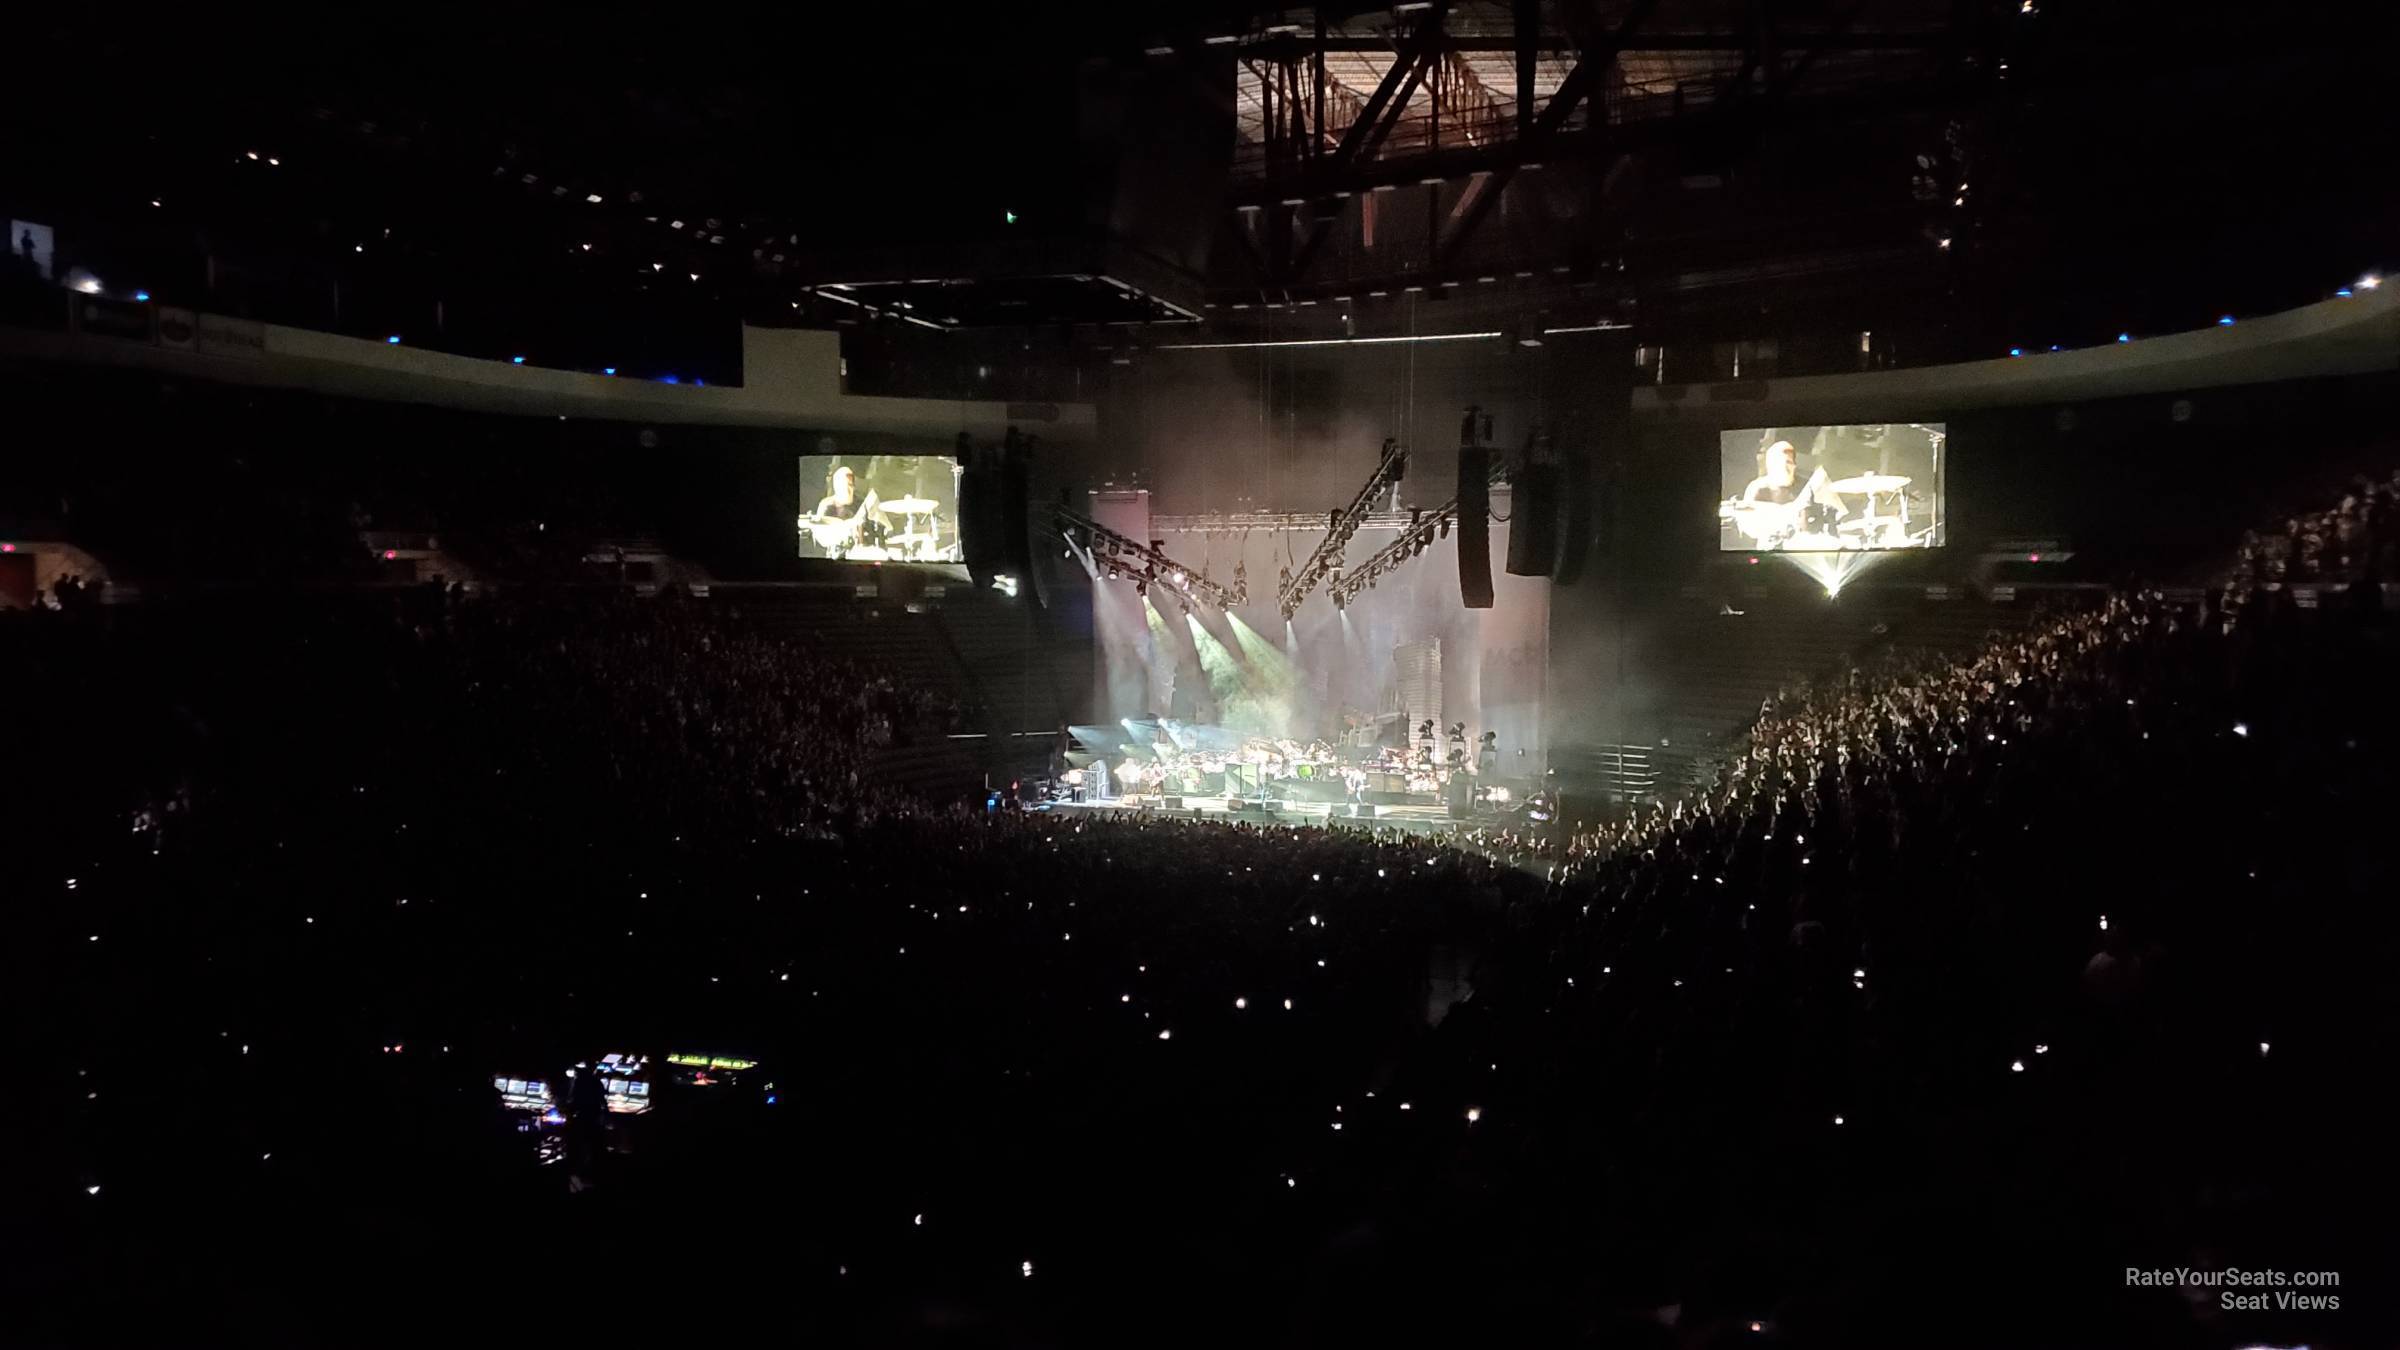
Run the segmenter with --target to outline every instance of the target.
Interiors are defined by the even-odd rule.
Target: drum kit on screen
[[[801,515],[799,525],[828,556],[842,560],[928,562],[957,561],[957,540],[944,540],[935,500],[911,496],[880,501],[873,510],[852,518],[815,514]],[[897,517],[897,528],[890,522]]]
[[[1719,517],[1759,548],[1792,552],[1878,550],[1928,546],[1932,542],[1933,526],[1912,530],[1907,489],[1913,480],[1909,476],[1869,473],[1825,483],[1826,489],[1845,498],[1863,498],[1866,504],[1863,514],[1836,520],[1830,508],[1810,500],[1785,504],[1731,499],[1721,504]]]

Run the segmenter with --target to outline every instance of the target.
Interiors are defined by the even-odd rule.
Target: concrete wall
[[[995,440],[1012,424],[1062,445],[1086,442],[1093,436],[1094,414],[1088,405],[865,397],[843,393],[839,333],[819,330],[744,328],[744,382],[739,388],[665,383],[494,361],[310,330],[203,317],[206,333],[237,328],[244,342],[209,342],[191,349],[98,335],[0,329],[0,355],[139,368],[203,379],[493,413],[683,424],[797,428],[922,436],[945,449],[960,431]]]

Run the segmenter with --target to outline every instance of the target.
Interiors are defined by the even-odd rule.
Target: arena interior
[[[2400,1344],[2388,1073],[2400,1046],[2394,826],[2400,709],[2400,129],[2389,13],[2062,0],[1429,0],[1395,4],[366,11],[304,23],[235,11],[30,11],[11,20],[0,169],[0,738],[9,1093],[0,1184],[0,1345],[313,1347],[533,1341],[911,1346],[2362,1347]]]

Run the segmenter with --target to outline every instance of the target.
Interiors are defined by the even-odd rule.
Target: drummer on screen
[[[878,494],[871,486],[860,499],[856,472],[849,465],[838,465],[829,476],[828,493],[817,505],[814,515],[819,521],[849,526],[847,536],[840,541],[839,547],[847,548],[874,542],[866,537],[870,530],[879,534],[886,523]]]
[[[1815,467],[1806,481],[1802,483],[1797,476],[1797,452],[1789,440],[1777,440],[1764,450],[1762,473],[1745,487],[1741,497],[1742,502],[1799,507],[1814,503],[1831,512],[1834,519],[1846,514],[1849,506],[1833,489],[1822,465]]]

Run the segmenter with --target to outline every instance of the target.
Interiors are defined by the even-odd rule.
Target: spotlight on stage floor
[[[1879,553],[1845,551],[1841,552],[1802,552],[1776,554],[1818,582],[1829,598],[1837,598],[1843,588],[1854,578],[1886,555]]]

